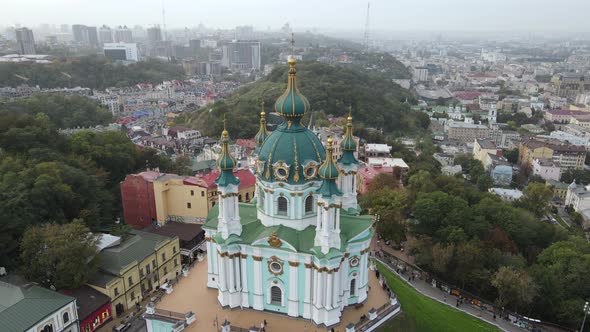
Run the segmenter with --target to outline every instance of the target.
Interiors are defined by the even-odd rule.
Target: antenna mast
[[[367,7],[366,19],[365,26],[364,38],[363,45],[365,52],[368,53],[369,51],[369,25],[370,19],[369,21],[370,15],[370,2],[368,2]]]
[[[166,28],[165,11],[164,0],[162,0],[162,20],[163,26],[162,37],[165,42],[167,40],[166,35]]]

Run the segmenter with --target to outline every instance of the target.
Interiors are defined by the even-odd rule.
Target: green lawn
[[[565,228],[566,230],[569,229],[570,226],[557,214],[553,214],[553,215],[559,224]]]
[[[478,332],[499,331],[496,327],[455,309],[454,308],[431,299],[419,293],[405,282],[400,279],[380,263],[377,263],[379,271],[385,276],[392,290],[396,295],[401,304],[402,310],[401,314],[381,327],[378,331],[383,332],[397,331],[404,332],[422,332],[437,331],[435,332],[447,331],[451,332],[460,331]]]

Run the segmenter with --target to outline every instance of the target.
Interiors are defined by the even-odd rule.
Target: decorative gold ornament
[[[267,262],[267,268],[269,272],[270,273],[276,276],[283,274],[283,268],[284,262],[277,257],[275,256],[271,256]]]
[[[307,180],[309,180],[314,179],[317,175],[317,164],[313,162],[310,162],[304,166],[303,169],[304,178]]]
[[[358,256],[354,256],[350,258],[349,263],[350,267],[357,267],[359,265],[360,261]]]
[[[282,161],[277,161],[273,166],[272,165],[273,169],[274,176],[277,180],[282,181],[287,181],[287,180],[289,176],[289,165]]]
[[[268,240],[269,245],[273,247],[280,247],[282,243],[282,242],[275,231],[274,230]]]

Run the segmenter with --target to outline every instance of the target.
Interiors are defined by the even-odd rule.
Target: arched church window
[[[277,286],[272,286],[270,290],[271,296],[271,304],[276,305],[282,305],[282,293],[281,289]]]
[[[62,316],[63,322],[64,324],[69,322],[69,314],[68,312],[64,312]]]
[[[238,195],[238,201],[241,202],[242,202],[242,195],[240,195],[242,194]]]
[[[356,278],[350,281],[350,296],[355,296],[356,294]]]
[[[247,200],[245,201],[249,201],[249,193],[246,193],[245,199]]]
[[[305,212],[306,214],[313,213],[313,196],[311,195],[307,197],[305,201]]]
[[[279,197],[278,200],[278,214],[281,215],[287,215],[288,206],[288,202],[286,198],[284,197]]]

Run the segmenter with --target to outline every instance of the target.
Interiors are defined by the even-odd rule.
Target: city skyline
[[[438,1],[434,0],[420,0],[402,3],[377,0],[371,1],[370,28],[375,31],[469,31],[476,32],[499,31],[516,31],[535,32],[551,30],[561,32],[590,32],[590,23],[584,17],[590,10],[590,2],[581,0],[565,0],[558,3],[547,1],[521,0],[517,1],[499,0],[493,3],[483,3],[465,0]],[[257,30],[277,29],[287,22],[296,30],[308,29],[362,31],[364,28],[367,2],[348,0],[326,3],[307,0],[299,1],[294,9],[282,2],[266,1],[245,2],[230,0],[221,5],[215,2],[188,2],[177,0],[166,0],[165,5],[167,29],[171,29],[197,26],[201,23],[208,27],[231,28],[241,25],[253,25]],[[112,0],[99,1],[79,0],[55,0],[51,1],[33,0],[25,0],[13,3],[6,2],[0,15],[0,21],[7,25],[33,26],[45,23],[52,24],[84,24],[98,26],[104,24],[115,26],[123,24],[149,26],[156,24],[163,25],[162,14],[162,2],[158,0],[116,2]],[[52,12],[67,13],[64,15],[48,15]],[[306,11],[306,15],[299,14]]]

